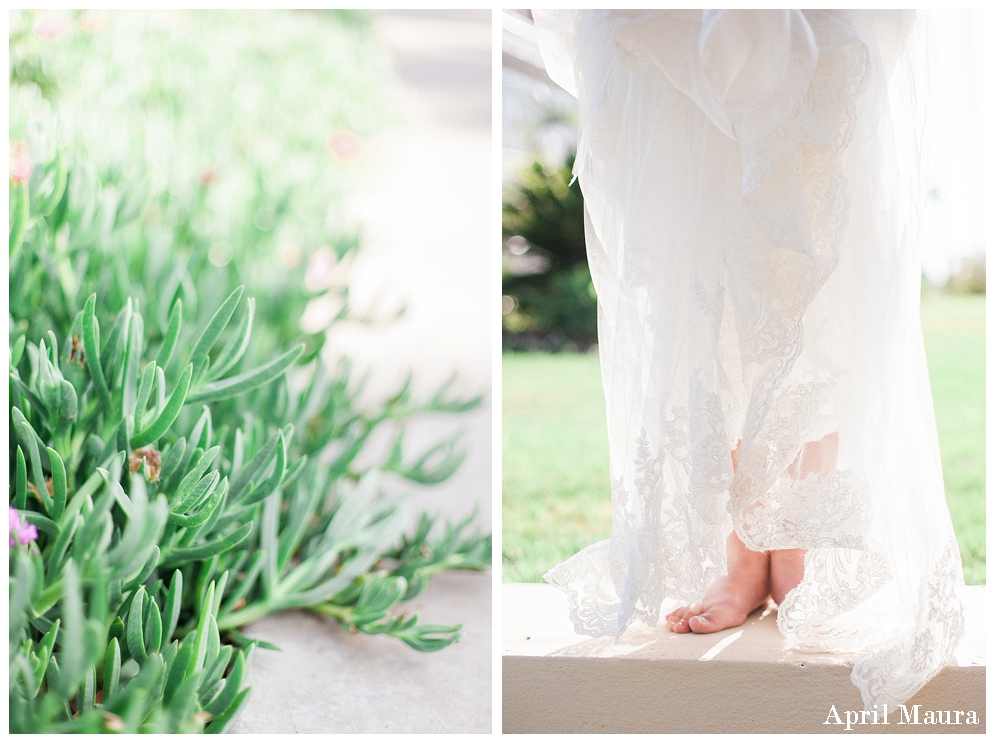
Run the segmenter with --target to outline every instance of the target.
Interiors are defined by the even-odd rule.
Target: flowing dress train
[[[580,125],[575,171],[585,196],[587,249],[598,300],[599,346],[608,417],[613,525],[610,539],[594,544],[548,573],[546,579],[567,593],[577,632],[618,637],[635,621],[656,625],[665,600],[699,601],[712,579],[726,572],[725,540],[732,529],[751,550],[806,548],[804,578],[779,606],[777,624],[793,648],[854,654],[853,680],[866,706],[903,703],[948,663],[963,633],[961,562],[946,503],[919,317],[920,265],[917,250],[922,95],[916,85],[920,29],[909,11],[534,11],[549,76],[579,99]],[[734,472],[729,452],[739,446],[739,464]]]

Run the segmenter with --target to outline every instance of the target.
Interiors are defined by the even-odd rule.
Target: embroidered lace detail
[[[881,649],[863,656],[855,663],[850,679],[860,691],[866,708],[886,703],[896,705],[906,702],[948,663],[964,634],[964,613],[961,595],[963,584],[960,558],[955,539],[952,534],[949,541],[920,586],[914,628],[900,634],[899,639]]]
[[[843,651],[855,652],[872,644],[888,628],[888,623],[878,618],[870,618],[860,629],[849,626],[843,629],[833,620],[866,600],[890,580],[891,576],[883,558],[875,553],[843,548],[811,549],[806,555],[804,577],[798,586],[788,593],[778,610],[778,626],[792,647],[808,652]]]
[[[731,467],[728,463],[728,447],[723,437],[720,442],[724,455],[725,476],[713,476],[717,463],[705,447],[690,448],[689,411],[675,408],[667,424],[668,446],[654,453],[644,429],[636,440],[635,495],[633,499],[621,476],[612,481],[613,522],[612,538],[590,546],[544,576],[547,581],[565,591],[570,601],[570,617],[578,633],[596,636],[609,635],[619,636],[634,621],[657,625],[663,602],[669,597],[693,602],[700,599],[711,580],[725,572],[725,558],[722,546],[724,513],[719,506],[700,514],[695,508],[687,482],[702,478],[702,487],[713,487],[716,495],[726,492]],[[717,396],[704,396],[694,417],[715,416]],[[686,485],[680,490],[663,488],[664,467]]]
[[[823,478],[812,472],[803,478],[792,477],[788,472],[789,465],[798,455],[821,411],[830,407],[834,380],[796,385],[783,391],[770,408],[763,428],[751,447],[743,454],[733,485],[733,495],[730,506],[738,536],[750,548],[756,550],[826,547],[863,548],[863,536],[869,524],[866,508],[865,485],[852,470],[835,469]]]
[[[767,367],[751,394],[743,440],[747,449],[764,423],[775,393],[801,353],[803,313],[836,266],[840,241],[845,230],[848,200],[842,161],[856,122],[856,101],[866,82],[868,71],[868,48],[832,19],[818,14],[809,19],[820,50],[819,59],[812,81],[795,112],[764,140],[740,144],[744,199],[754,226],[754,235],[743,235],[758,247],[752,252],[744,251],[745,260],[730,263],[730,289],[739,312],[737,319],[744,362]]]
[[[739,531],[749,536],[752,546],[764,550],[835,546],[860,548],[864,545],[861,536],[868,523],[862,498],[863,486],[851,470],[837,470],[821,480],[814,473],[802,480],[783,479],[764,497],[743,511]]]

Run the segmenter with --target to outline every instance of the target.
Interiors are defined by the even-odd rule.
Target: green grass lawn
[[[969,584],[984,584],[986,580],[985,451],[985,295],[952,295],[935,293],[924,295],[921,312],[948,502],[964,564],[965,581]]]
[[[595,541],[609,537],[611,524],[605,413],[598,360],[595,355],[561,354],[506,354],[503,361],[503,580],[538,582],[544,572]],[[923,298],[922,318],[949,504],[964,561],[965,579],[972,584],[985,584],[985,297],[981,295],[954,295],[931,293]]]

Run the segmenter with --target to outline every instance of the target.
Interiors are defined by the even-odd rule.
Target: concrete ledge
[[[862,710],[860,695],[849,679],[853,661],[841,656],[810,654],[784,650],[773,607],[753,614],[743,626],[710,635],[676,635],[661,627],[651,629],[640,625],[630,628],[616,645],[611,638],[591,638],[575,634],[570,624],[565,596],[550,586],[535,584],[503,584],[503,732],[508,733],[794,733],[845,732],[845,725],[825,724],[833,705],[844,722],[848,711]],[[973,710],[980,724],[899,724],[899,712],[891,713],[888,723],[853,724],[852,732],[880,733],[937,732],[985,733],[986,702],[985,627],[985,588],[981,586],[967,589],[967,632],[953,663],[905,705],[911,715],[914,705],[920,705],[920,722],[928,710]]]

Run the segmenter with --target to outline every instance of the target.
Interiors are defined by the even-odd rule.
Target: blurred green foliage
[[[986,256],[982,255],[965,259],[957,272],[950,277],[946,288],[953,292],[973,294],[986,294]]]
[[[549,166],[537,161],[520,173],[514,185],[507,191],[503,207],[503,230],[505,241],[503,281],[505,300],[503,323],[504,348],[514,350],[545,350],[586,349],[597,341],[596,297],[588,268],[584,236],[584,208],[579,183],[572,182],[573,155],[563,165]]]
[[[112,256],[139,286],[158,286],[148,274],[160,274],[168,262],[173,282],[204,281],[230,290],[242,284],[257,299],[261,316],[297,319],[308,297],[299,290],[309,257],[318,250],[346,263],[360,243],[357,231],[346,222],[341,203],[350,183],[352,159],[363,138],[387,120],[384,83],[389,79],[387,58],[357,14],[269,11],[235,13],[206,11],[113,13],[89,11],[60,16],[23,12],[11,14],[10,139],[26,142],[34,159],[47,162],[63,150],[70,173],[69,188],[95,192],[94,214],[80,215],[92,229],[68,235],[70,246],[89,249],[97,261]],[[129,229],[105,230],[110,214],[132,217]],[[319,330],[308,340],[311,357],[324,337]],[[278,340],[286,344],[300,332],[296,324]],[[348,289],[342,285],[329,290],[345,303]],[[142,251],[129,249],[137,240],[146,243]],[[105,297],[119,306],[123,296]],[[154,302],[161,318],[163,301]]]

